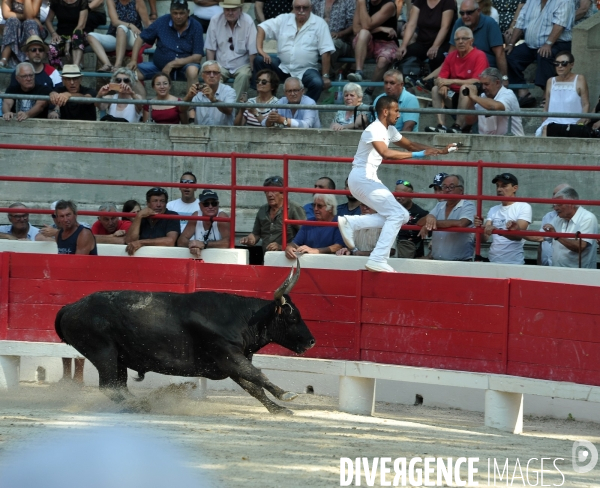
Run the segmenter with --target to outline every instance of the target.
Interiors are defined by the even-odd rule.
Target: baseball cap
[[[199,200],[200,202],[204,202],[208,200],[214,200],[218,202],[218,197],[217,193],[212,190],[208,189],[206,189],[202,191],[202,192],[199,196]]]
[[[492,183],[496,183],[497,181],[501,181],[504,183],[509,183],[514,185],[518,185],[518,179],[513,174],[507,173],[501,173],[503,174],[496,175],[492,181]]]
[[[59,201],[54,201],[50,206],[50,210],[54,211],[56,208],[56,206]]]
[[[447,173],[441,172],[434,176],[433,183],[429,185],[429,189],[436,186],[441,187],[443,181],[448,175]]]

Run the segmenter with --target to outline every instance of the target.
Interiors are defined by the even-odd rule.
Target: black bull
[[[146,372],[189,377],[203,377],[215,380],[230,378],[258,400],[272,413],[291,413],[271,400],[265,394],[264,388],[281,401],[292,401],[298,394],[285,391],[272,383],[264,374],[251,363],[253,354],[269,343],[274,342],[297,353],[302,353],[314,346],[315,340],[288,295],[300,276],[299,261],[295,273],[293,267],[287,279],[275,292],[274,301],[214,292],[198,292],[187,294],[128,291],[96,292],[72,304],[64,306],[56,315],[55,328],[61,340],[72,346],[92,363],[99,371],[99,387],[113,400],[119,403],[132,396],[127,387],[127,368],[137,371],[141,382]]]

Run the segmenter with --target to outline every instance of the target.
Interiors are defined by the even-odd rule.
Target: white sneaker
[[[345,243],[348,249],[352,250],[356,248],[354,241],[354,233],[349,224],[345,216],[340,216],[338,219],[338,227]]]
[[[396,272],[391,266],[386,263],[382,262],[377,262],[372,260],[368,260],[365,266],[367,270],[374,272],[383,272],[396,273]]]

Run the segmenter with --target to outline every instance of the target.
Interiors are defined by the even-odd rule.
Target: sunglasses
[[[208,207],[217,207],[219,206],[219,202],[218,201],[214,201],[210,200],[211,201],[201,202],[203,206]]]
[[[121,83],[125,83],[129,84],[131,80],[129,79],[131,78],[115,78],[115,82],[120,84]]]
[[[44,51],[44,49],[42,48],[31,48],[30,47],[29,52],[36,53],[43,53]]]
[[[187,6],[188,4],[187,0],[172,0],[171,2],[171,6],[176,5],[183,5]]]
[[[572,63],[568,62],[570,61],[554,61],[553,64],[558,67],[559,66],[565,67]]]
[[[193,180],[189,179],[182,179],[181,178],[180,183],[185,184],[194,184],[197,183]]]
[[[150,191],[155,192],[161,193],[162,194],[167,195],[167,191],[163,188],[159,187],[155,187],[150,190]]]
[[[396,181],[396,185],[401,185],[409,187],[412,187],[411,183],[408,181],[400,179]]]
[[[460,10],[459,13],[461,17],[471,15],[477,11],[477,9],[471,9],[473,10],[468,10],[464,11]]]
[[[229,37],[228,42],[230,43],[229,48],[231,51],[235,51],[234,50],[233,40],[232,37]]]
[[[257,79],[257,84],[264,85],[270,84],[270,80],[263,79],[259,79],[258,81]]]
[[[281,177],[275,176],[274,177],[270,177],[265,180],[263,184],[263,186],[266,186],[272,183],[279,184],[283,184],[283,180]]]

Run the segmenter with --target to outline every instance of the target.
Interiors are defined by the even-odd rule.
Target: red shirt
[[[448,79],[458,79],[465,80],[478,78],[482,71],[489,67],[487,57],[484,52],[474,47],[464,58],[460,57],[458,51],[454,51],[448,54],[442,66],[439,74],[439,78]],[[457,92],[461,89],[460,85],[450,85],[450,89]]]
[[[100,221],[97,220],[92,226],[92,233],[95,235],[110,235],[103,226]],[[120,220],[116,230],[123,230],[127,231],[127,230],[131,225],[131,221],[124,220]]]

